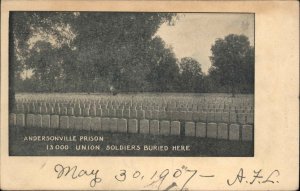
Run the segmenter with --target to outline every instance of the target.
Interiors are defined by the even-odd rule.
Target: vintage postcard
[[[299,3],[295,1],[137,1],[55,1],[6,0],[1,3],[1,189],[8,190],[36,189],[41,190],[213,190],[294,190],[298,189],[299,147]]]
[[[9,104],[10,126],[9,152],[10,156],[70,156],[220,156],[253,156],[254,106],[254,13],[241,13],[121,12],[89,12],[11,11],[9,17],[9,42],[12,52],[9,52]]]

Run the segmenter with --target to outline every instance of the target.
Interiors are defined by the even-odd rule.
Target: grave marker
[[[244,113],[238,113],[238,122],[242,124],[246,124],[246,114]]]
[[[102,117],[109,117],[110,115],[110,109],[102,109]]]
[[[152,118],[150,119],[157,119],[155,120],[159,119],[159,110],[155,110],[151,111],[152,113]]]
[[[101,121],[101,127],[102,131],[106,132],[110,131],[110,119],[108,118],[102,118]]]
[[[117,109],[116,112],[116,117],[121,118],[123,117],[123,110],[121,109]]]
[[[210,138],[217,138],[217,124],[215,123],[208,123],[207,126],[207,137]]]
[[[246,118],[247,122],[246,120],[247,124],[254,124],[254,117],[252,113],[251,114],[247,114]]]
[[[146,110],[145,113],[145,118],[148,119],[152,119],[152,114],[151,110]]]
[[[127,120],[125,119],[118,119],[117,124],[117,131],[123,133],[127,133]]]
[[[159,121],[157,120],[151,120],[150,123],[150,134],[157,135],[159,134]]]
[[[128,132],[131,133],[137,133],[138,131],[138,123],[136,119],[129,119],[128,122]]]
[[[59,116],[57,115],[52,115],[50,118],[50,122],[51,128],[59,128]]]
[[[93,117],[97,116],[97,111],[96,107],[91,107],[90,110],[90,116],[94,116]],[[100,114],[100,116],[101,116],[101,115]]]
[[[30,128],[34,127],[34,114],[27,114],[26,119],[26,127]]]
[[[138,131],[142,134],[149,134],[149,120],[143,119],[144,120],[140,120],[140,129],[139,130],[141,131]]]
[[[140,119],[145,119],[145,111],[143,110],[137,110],[137,118]]]
[[[170,134],[173,135],[180,135],[180,122],[178,121],[172,121],[171,124]]]
[[[130,118],[137,118],[137,110],[135,109],[131,109],[130,112]]]
[[[99,117],[93,117],[95,118],[91,118],[91,127],[90,125],[91,129],[92,130],[101,130],[101,118]]]
[[[109,109],[109,117],[116,117],[116,109]]]
[[[222,122],[227,123],[229,123],[230,122],[229,117],[229,113],[227,112],[223,112],[222,115]]]
[[[130,109],[124,109],[123,112],[123,117],[126,118],[130,118]]]
[[[200,122],[196,123],[196,137],[203,137],[201,138],[206,137],[206,123],[205,123]]]
[[[201,122],[206,122],[207,120],[207,113],[205,112],[200,112],[200,117],[199,115],[200,119]]]
[[[229,128],[229,140],[239,140],[239,125],[237,124],[231,124]]]
[[[253,126],[251,125],[243,125],[242,128],[242,140],[245,141],[252,141],[253,139]]]
[[[50,117],[50,115],[43,115],[42,118],[42,126],[40,127],[47,128],[51,128]]]
[[[74,111],[74,115],[77,116],[81,116],[82,114],[82,110],[77,104],[77,108],[75,105]]]
[[[75,129],[82,130],[83,128],[83,119],[85,118],[81,117],[76,117],[75,120]]]
[[[72,128],[70,127],[69,127],[69,117],[67,116],[61,116],[60,119],[60,128],[65,129]],[[75,120],[74,122],[72,121],[74,124],[72,127],[73,128],[75,128]],[[71,117],[70,118],[76,118],[73,116]],[[70,121],[71,123],[71,119]]]
[[[208,112],[207,115],[207,122],[214,122],[215,120],[215,113],[213,112]]]
[[[230,114],[230,122],[232,123],[236,123],[237,121],[237,114],[234,112],[230,112],[229,116]]]
[[[83,109],[83,116],[86,117],[90,116],[90,108],[88,107],[84,108]]]
[[[160,134],[163,135],[170,135],[170,122],[168,121],[163,120],[165,121],[161,121],[160,126]]]
[[[86,130],[90,130],[91,128],[91,117],[84,117],[83,120],[83,129]]]
[[[218,139],[228,139],[228,125],[225,123],[219,123],[218,126]]]
[[[9,125],[12,126],[16,126],[16,114],[14,113],[10,113],[9,116]]]
[[[197,121],[196,122],[200,121],[200,112],[193,112],[192,117],[193,121]]]
[[[111,118],[110,121],[110,132],[117,132],[117,123],[118,119],[116,118]]]
[[[185,136],[195,136],[195,123],[193,122],[186,122],[185,125]]]

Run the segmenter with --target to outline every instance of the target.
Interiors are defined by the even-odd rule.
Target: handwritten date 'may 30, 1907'
[[[213,178],[215,175],[202,175],[198,173],[198,170],[190,170],[187,166],[183,166],[174,170],[169,169],[165,169],[161,171],[157,170],[153,171],[149,176],[144,175],[141,171],[137,170],[132,171],[123,169],[119,170],[113,178],[116,182],[125,182],[129,179],[133,179],[139,181],[147,181],[144,187],[147,188],[151,188],[155,189],[160,190],[162,186],[164,186],[164,190],[168,190],[173,189],[186,190],[189,182],[195,177],[209,178]],[[72,167],[67,165],[65,166],[61,164],[57,164],[54,166],[54,170],[57,174],[57,179],[64,177],[69,177],[74,180],[83,177],[92,177],[89,183],[90,187],[95,187],[97,184],[102,182],[102,178],[100,176],[100,170],[98,169],[87,170],[83,169],[80,170],[76,165]],[[167,183],[166,180],[168,177],[172,178],[172,183]],[[176,181],[180,179],[181,184],[179,185]]]
[[[142,172],[138,170],[130,170],[122,169],[118,171],[112,179],[118,182],[125,182],[130,179],[138,181],[146,181],[144,188],[161,190],[163,188],[162,190],[187,190],[188,183],[192,180],[196,180],[196,177],[201,178],[213,178],[216,176],[214,174],[204,175],[199,173],[199,171],[190,169],[184,165],[179,168],[172,170],[173,169],[156,170],[147,175]],[[274,170],[263,173],[263,169],[255,170],[250,172],[244,173],[244,169],[240,167],[240,170],[232,176],[234,178],[229,178],[225,181],[227,186],[231,186],[239,184],[245,184],[252,185],[254,184],[279,183],[278,178],[280,174],[279,170]],[[72,167],[67,165],[65,166],[61,164],[57,164],[54,166],[54,170],[57,174],[57,179],[64,177],[69,177],[74,180],[78,179],[82,177],[91,177],[89,184],[90,187],[95,187],[97,184],[102,182],[102,178],[100,176],[100,170],[98,169],[87,170],[83,169],[79,169],[76,165]],[[106,172],[102,172],[103,176],[104,178],[105,173]],[[169,178],[170,182],[165,180]]]

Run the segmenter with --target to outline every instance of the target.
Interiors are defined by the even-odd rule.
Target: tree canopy
[[[193,58],[185,57],[183,58],[182,58],[180,63],[181,73],[181,80],[180,78],[181,85],[181,89],[187,92],[201,92],[203,83],[202,81],[203,77],[203,73],[199,62]]]
[[[158,67],[173,71],[177,69],[176,59],[174,53],[166,47],[163,41],[159,38],[154,36],[161,24],[165,22],[172,24],[176,15],[172,13],[95,13],[83,12],[73,13],[69,12],[64,13],[32,12],[30,13],[14,13],[10,16],[20,20],[14,20],[12,28],[13,37],[17,43],[13,44],[16,50],[21,44],[25,44],[22,54],[15,54],[11,57],[20,57],[24,59],[24,66],[28,69],[32,69],[35,77],[41,81],[41,84],[47,84],[46,80],[50,82],[45,76],[47,67],[54,67],[54,62],[56,69],[52,70],[52,81],[63,80],[63,87],[57,88],[66,91],[106,91],[110,85],[120,90],[133,91],[139,91],[148,86],[147,80],[153,71],[158,70]],[[162,80],[167,82],[166,87],[170,87],[172,80],[164,79],[166,76],[173,77],[171,74],[158,75],[156,81],[152,80],[151,83],[157,83]],[[27,25],[26,32],[26,36],[18,32],[23,25]],[[154,90],[165,90],[165,88],[151,87]],[[34,43],[29,42],[38,38],[44,38]],[[49,91],[56,90],[49,87]],[[31,43],[35,46],[30,47]],[[43,40],[48,42],[39,42]],[[44,48],[47,46],[48,50]]]
[[[14,91],[55,92],[108,92],[112,86],[116,91],[133,92],[234,92],[253,92],[254,74],[254,48],[250,46],[247,36],[230,34],[223,39],[217,39],[211,49],[212,53],[211,59],[212,65],[208,74],[203,74],[200,62],[188,56],[178,60],[171,47],[165,44],[162,38],[155,34],[163,23],[174,25],[178,19],[176,13],[158,13],[102,12],[10,12],[9,28],[10,90],[10,108],[14,103]],[[20,77],[24,71],[30,71],[32,77],[25,79]]]
[[[212,67],[209,72],[210,76],[222,85],[230,88],[229,92],[230,91],[233,95],[237,92],[253,92],[254,78],[254,48],[250,44],[248,38],[244,35],[239,35],[231,34],[222,39],[217,39],[211,49],[212,55],[210,58],[212,63]]]

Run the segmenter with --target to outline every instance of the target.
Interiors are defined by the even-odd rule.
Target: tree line
[[[104,12],[10,12],[9,35],[10,95],[14,98],[14,93],[23,91],[32,92],[108,92],[112,87],[118,92],[207,92],[254,93],[254,49],[250,44],[248,38],[243,35],[230,34],[224,38],[217,39],[211,48],[212,53],[211,60],[212,66],[207,74],[203,73],[199,62],[193,58],[187,57],[178,60],[171,47],[168,47],[160,37],[155,35],[160,26],[164,23],[175,25],[178,17],[175,13],[140,13],[116,12],[112,13]],[[30,78],[24,78],[24,71],[30,71]]]

